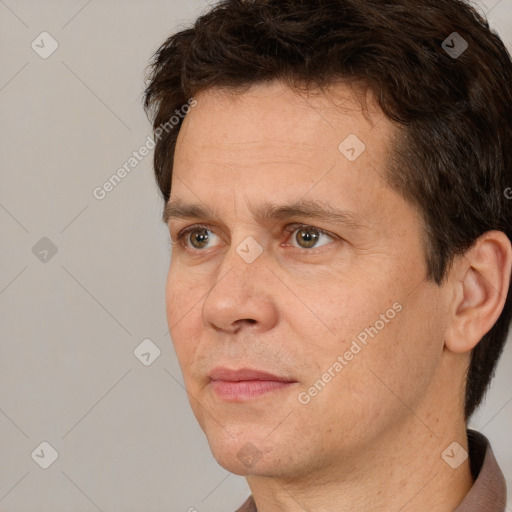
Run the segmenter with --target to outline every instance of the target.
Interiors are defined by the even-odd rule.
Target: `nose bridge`
[[[222,263],[220,264],[217,283],[213,289],[222,286],[231,286],[233,289],[233,293],[239,293],[244,291],[249,292],[258,286],[258,275],[264,272],[265,268],[264,248],[251,236],[247,236],[240,242],[236,242],[229,247],[224,256]]]
[[[273,304],[269,290],[265,289],[265,280],[263,275],[266,270],[265,258],[263,247],[253,238],[249,236],[238,243],[232,244],[226,251],[222,262],[219,267],[217,281],[205,298],[203,305],[203,318],[206,323],[225,330],[232,330],[237,321],[242,320],[263,325],[270,326],[275,322],[276,312],[275,304]]]

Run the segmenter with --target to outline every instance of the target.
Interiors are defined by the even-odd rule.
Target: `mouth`
[[[279,392],[289,388],[298,382],[287,377],[279,376],[267,372],[246,368],[235,370],[220,367],[213,369],[209,376],[210,380],[209,385],[216,396],[222,400],[232,402],[240,402],[252,400],[267,394]]]

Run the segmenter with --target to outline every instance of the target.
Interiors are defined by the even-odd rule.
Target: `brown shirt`
[[[498,465],[489,442],[485,436],[473,430],[467,430],[469,455],[471,470],[474,480],[474,484],[462,502],[453,512],[505,512],[506,502],[506,483],[502,472]],[[236,512],[257,512],[254,500],[251,495],[247,500]]]

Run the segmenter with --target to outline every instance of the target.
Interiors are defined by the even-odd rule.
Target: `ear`
[[[456,353],[464,353],[472,350],[492,327],[499,317],[503,309],[509,288],[512,262],[512,249],[510,241],[504,233],[499,231],[489,231],[478,238],[471,248],[462,255],[456,258],[450,271],[454,294],[453,292],[450,308],[450,319],[445,335],[445,347],[449,350]]]

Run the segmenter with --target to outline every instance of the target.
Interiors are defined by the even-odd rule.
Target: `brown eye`
[[[302,249],[307,249],[318,248],[324,245],[326,245],[334,241],[335,236],[330,234],[319,228],[307,225],[292,225],[287,230],[293,235],[290,240],[293,246]]]
[[[197,249],[201,249],[205,247],[208,243],[209,239],[209,233],[207,229],[197,229],[189,233],[189,240],[193,247]]]
[[[222,245],[222,239],[213,231],[202,225],[195,225],[180,231],[176,237],[176,243],[190,251],[201,251]]]
[[[306,228],[298,229],[296,236],[296,240],[300,247],[305,248],[311,248],[315,246],[319,239],[320,233],[318,229],[311,227]]]

